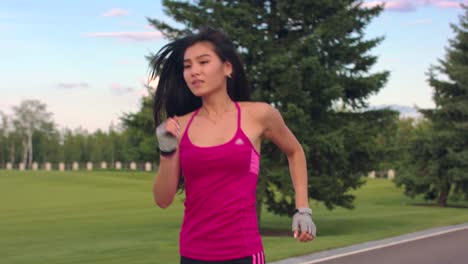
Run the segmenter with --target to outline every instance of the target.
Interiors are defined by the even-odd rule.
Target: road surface
[[[342,248],[292,258],[275,262],[269,264],[468,264],[468,223],[453,226],[437,228],[409,234],[397,237],[374,241]]]

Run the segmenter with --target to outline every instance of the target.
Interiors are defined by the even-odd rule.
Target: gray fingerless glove
[[[161,155],[169,155],[175,152],[177,148],[178,142],[178,141],[176,137],[166,130],[165,126],[165,121],[156,128],[156,136],[158,140],[159,148]]]
[[[309,208],[299,208],[295,210],[295,214],[293,215],[292,224],[292,230],[296,232],[296,230],[300,232],[305,231],[315,237],[316,235],[316,227],[312,220],[312,210]]]

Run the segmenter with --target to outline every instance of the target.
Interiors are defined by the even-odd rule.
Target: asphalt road
[[[468,223],[435,228],[420,231],[399,236],[349,246],[286,259],[275,262],[267,262],[271,264],[468,264]]]
[[[324,261],[314,262],[316,264],[375,264],[373,263],[383,264],[468,264],[468,229],[463,230],[457,231],[417,240],[354,254]]]

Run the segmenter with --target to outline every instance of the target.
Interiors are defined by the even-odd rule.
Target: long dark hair
[[[150,65],[150,80],[160,77],[158,83],[154,97],[153,112],[154,121],[156,126],[168,117],[184,115],[197,109],[202,105],[201,98],[194,95],[189,89],[183,77],[183,60],[184,54],[187,48],[199,42],[206,41],[212,43],[214,47],[214,51],[223,62],[229,61],[233,67],[232,77],[227,79],[227,91],[232,101],[246,101],[250,100],[250,91],[243,65],[232,42],[222,31],[207,27],[201,29],[198,33],[178,39],[162,47],[152,59]]]

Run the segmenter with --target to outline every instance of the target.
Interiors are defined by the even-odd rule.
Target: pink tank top
[[[232,139],[225,143],[220,145],[205,147],[196,146],[189,140],[188,131],[193,120],[200,110],[195,111],[188,123],[180,143],[180,162],[185,181],[185,191],[186,195],[184,217],[180,235],[180,254],[185,257],[201,260],[212,261],[220,261],[246,257],[263,251],[262,243],[259,232],[256,214],[256,189],[258,177],[260,156],[245,133],[241,130],[241,110],[239,104],[235,102],[238,113],[236,132]]]

